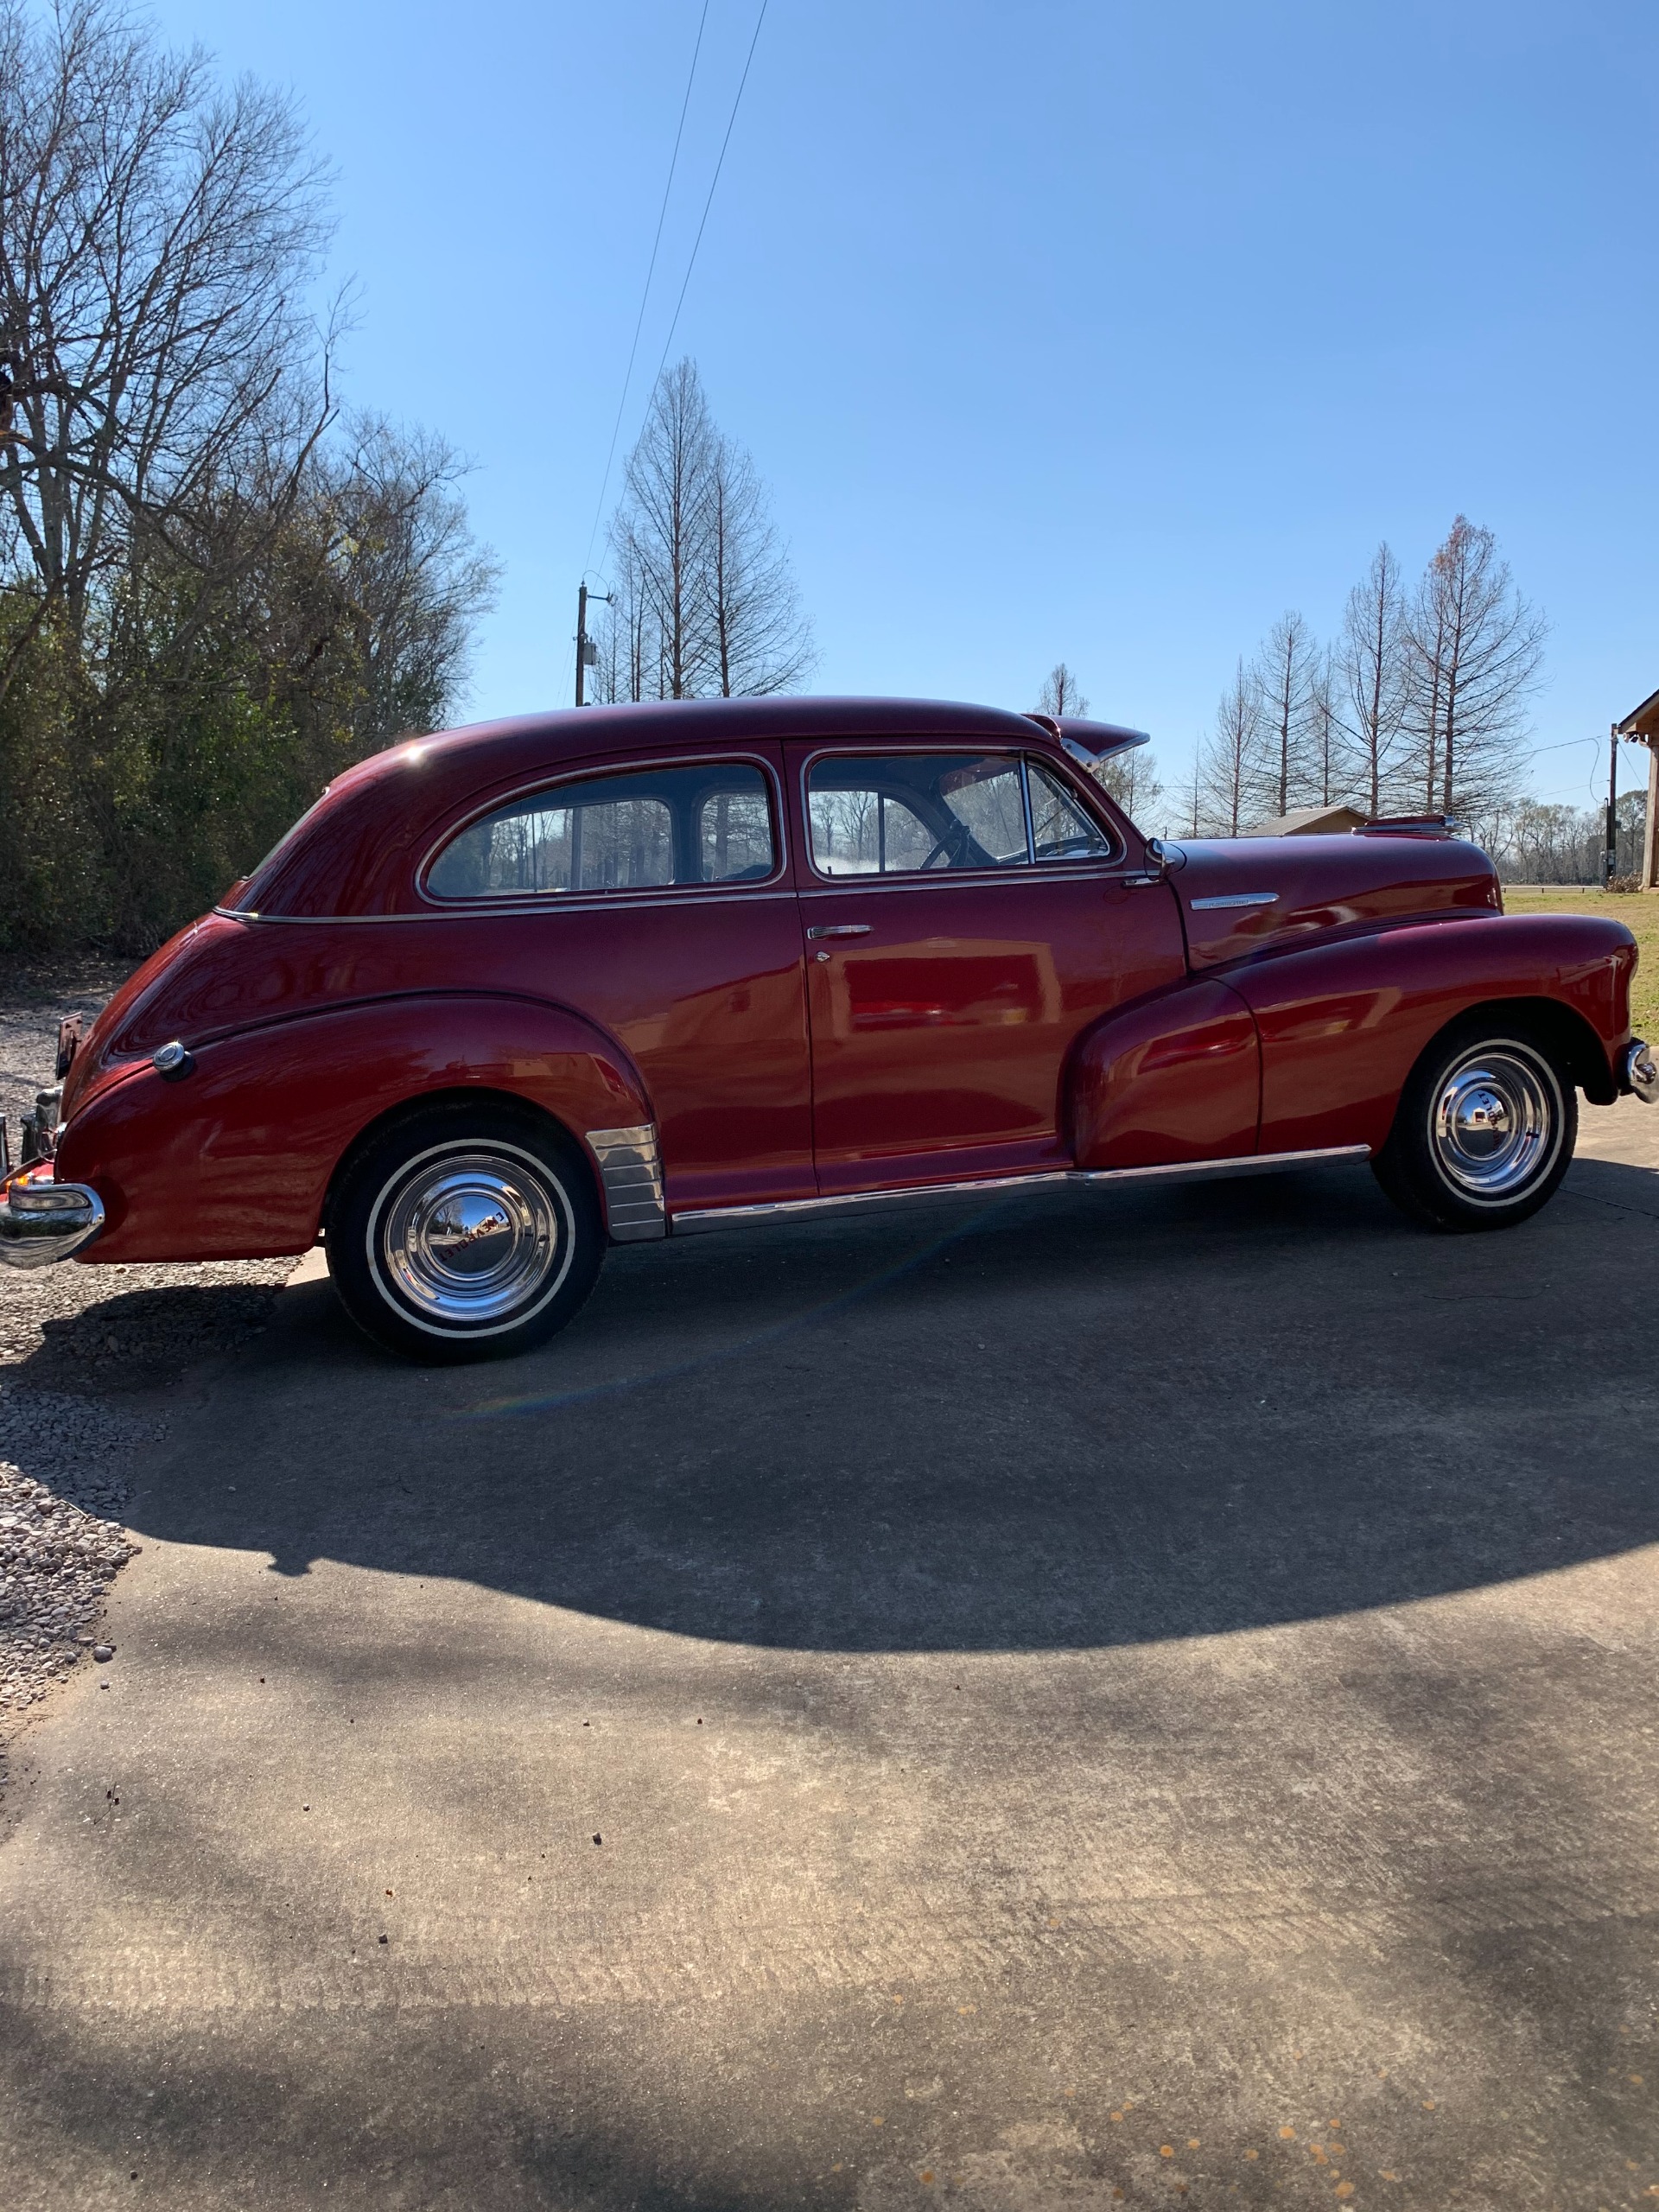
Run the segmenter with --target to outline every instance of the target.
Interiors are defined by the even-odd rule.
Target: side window
[[[426,874],[426,889],[435,899],[467,899],[619,892],[673,886],[760,880],[772,874],[776,863],[768,785],[759,767],[734,762],[638,771],[564,784],[519,798],[463,829],[443,847]]]
[[[737,787],[728,780],[704,793],[698,802],[696,843],[700,863],[700,880],[709,883],[757,880],[772,874],[774,864],[769,803],[766,789],[757,775],[754,788]]]
[[[809,777],[808,812],[814,866],[824,876],[888,874],[1027,865],[1028,860],[1020,761],[1005,756],[963,754],[829,757],[814,763]]]
[[[1034,858],[1039,861],[1110,859],[1114,851],[1109,839],[1048,770],[1033,761],[1027,764]]]

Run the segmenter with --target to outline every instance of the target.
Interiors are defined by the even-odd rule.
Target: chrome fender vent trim
[[[1189,902],[1193,911],[1211,911],[1260,907],[1276,903],[1281,894],[1269,891],[1243,892],[1194,898]]]
[[[658,1133],[654,1122],[633,1127],[588,1132],[587,1141],[597,1160],[604,1193],[608,1230],[612,1241],[618,1243],[662,1239],[667,1231]]]

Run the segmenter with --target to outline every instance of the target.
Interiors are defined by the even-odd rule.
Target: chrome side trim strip
[[[1073,1179],[1070,1171],[1062,1170],[913,1186],[886,1191],[830,1194],[799,1200],[766,1202],[728,1207],[689,1210],[674,1212],[670,1218],[671,1234],[680,1236],[880,1208],[1063,1185]]]
[[[1141,1181],[1198,1180],[1278,1172],[1310,1165],[1370,1159],[1371,1147],[1359,1144],[1230,1157],[1220,1160],[1111,1170],[1073,1170],[1067,1179],[1087,1185]]]
[[[667,1233],[659,1140],[655,1123],[588,1133],[587,1140],[598,1162],[604,1192],[609,1236],[615,1243],[662,1239]]]
[[[1192,899],[1190,902],[1192,910],[1200,911],[1260,907],[1277,902],[1280,894],[1269,891],[1205,896]]]
[[[1362,1144],[1124,1169],[1036,1171],[998,1177],[724,1207],[679,1211],[670,1215],[669,1231],[677,1236],[876,1209],[1027,1192],[1064,1185],[1094,1187],[1114,1184],[1198,1180],[1279,1172],[1305,1166],[1369,1159],[1370,1148]]]

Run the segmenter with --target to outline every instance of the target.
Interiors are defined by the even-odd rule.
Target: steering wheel
[[[960,861],[969,834],[965,824],[958,822],[938,840],[921,865],[921,872],[927,872],[942,855],[947,855],[953,865]]]

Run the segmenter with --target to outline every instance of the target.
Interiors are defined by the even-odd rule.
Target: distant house
[[[1659,692],[1656,692],[1614,727],[1614,736],[1647,744],[1649,754],[1645,835],[1639,887],[1645,891],[1659,890],[1659,853],[1656,853],[1656,814],[1659,812]]]
[[[1339,834],[1360,828],[1370,817],[1346,804],[1295,808],[1281,817],[1263,823],[1241,833],[1244,836],[1262,837],[1319,834]]]

